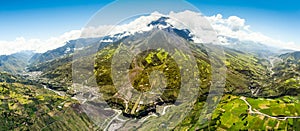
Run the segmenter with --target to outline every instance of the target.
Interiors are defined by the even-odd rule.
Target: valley
[[[66,42],[64,46],[42,53],[33,53],[25,52],[24,58],[15,55],[0,57],[0,114],[2,118],[0,122],[0,129],[9,130],[52,130],[56,129],[67,130],[115,130],[119,129],[126,130],[156,130],[160,129],[171,130],[276,130],[294,130],[298,128],[300,115],[300,52],[294,51],[283,52],[279,49],[271,48],[259,43],[228,38],[233,45],[215,45],[224,51],[225,59],[211,59],[215,54],[210,52],[205,43],[194,43],[192,33],[186,29],[178,29],[166,23],[169,18],[164,17],[146,24],[153,29],[145,32],[116,34],[98,38],[83,38]],[[215,75],[220,78],[224,75],[224,88],[217,90],[212,90],[215,70],[226,73]],[[209,108],[208,101],[218,102],[215,108]],[[214,96],[210,97],[210,93],[218,94],[222,92],[221,96]],[[179,50],[188,48],[190,50]],[[114,58],[119,55],[118,59]],[[222,68],[223,64],[226,69]]]

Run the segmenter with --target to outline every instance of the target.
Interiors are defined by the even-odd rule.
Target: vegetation
[[[175,108],[169,111],[174,115],[167,114],[168,118],[178,119],[183,118],[182,122],[176,126],[174,130],[285,130],[295,130],[300,123],[299,119],[292,119],[300,114],[299,98],[300,88],[300,53],[296,52],[265,58],[266,54],[275,54],[270,52],[257,54],[252,50],[243,52],[230,48],[224,47],[226,60],[222,61],[227,66],[226,75],[225,93],[209,120],[201,124],[201,118],[210,118],[210,116],[201,116],[210,89],[212,77],[212,63],[216,61],[210,59],[204,45],[187,42],[196,61],[195,65],[188,64],[184,67],[179,64],[186,61],[175,61],[174,54],[187,60],[191,58],[181,51],[173,49],[173,54],[161,48],[157,49],[148,49],[136,55],[132,60],[124,58],[119,60],[120,63],[129,63],[128,69],[112,74],[112,63],[114,54],[118,51],[118,47],[127,40],[122,40],[103,46],[94,54],[85,53],[74,60],[74,41],[56,50],[49,51],[45,54],[38,54],[31,59],[39,59],[27,68],[29,72],[42,72],[42,74],[33,79],[29,76],[13,75],[6,73],[0,73],[0,114],[3,119],[0,120],[0,129],[7,130],[52,130],[56,129],[69,130],[95,130],[93,123],[82,111],[77,100],[71,99],[70,95],[62,96],[43,88],[43,85],[57,91],[61,91],[73,95],[77,93],[71,86],[74,81],[79,82],[85,86],[98,88],[103,98],[111,108],[121,110],[124,117],[142,118],[150,114],[163,115],[158,113],[159,106],[180,104],[184,107],[190,106],[175,102],[178,98],[180,89],[190,87],[186,84],[183,88],[182,83],[191,83],[191,78],[182,79],[181,73],[183,69],[197,68],[200,76],[197,84],[199,89],[190,91],[199,93],[196,101],[188,104],[193,105],[192,109],[184,118],[175,115],[181,108]],[[133,87],[140,94],[127,98],[120,90],[129,88]],[[122,81],[113,81],[112,76],[123,77],[125,73],[129,73],[129,84]],[[145,127],[136,127],[140,129],[146,129],[148,125],[157,125],[158,121],[150,121],[155,118],[150,117]],[[77,72],[71,70],[74,65],[81,67]],[[161,42],[167,41],[158,36],[154,37]],[[122,69],[124,65],[115,65],[117,69]],[[153,97],[146,93],[150,91],[154,92]],[[65,53],[67,48],[72,48],[70,53]],[[149,97],[157,99],[150,99],[146,102],[142,101]],[[191,74],[196,75],[196,72],[186,71]],[[139,42],[130,47],[139,46]],[[86,47],[88,53],[92,47]],[[137,39],[134,37],[129,40]]]
[[[28,51],[24,51],[22,52],[9,55],[1,55],[0,58],[0,72],[4,72],[8,73],[17,74],[23,73],[27,70],[25,70],[28,64],[29,59],[32,57],[33,53],[34,52]]]
[[[187,127],[177,127],[177,129],[188,129],[192,130],[196,129],[209,130],[249,130],[247,129],[256,130],[293,130],[297,129],[297,125],[299,125],[299,120],[295,119],[277,120],[279,119],[270,118],[262,115],[249,113],[249,107],[244,101],[240,99],[240,96],[228,95],[224,95],[221,102],[212,116],[212,120],[205,124],[199,125],[199,123],[191,124]],[[261,102],[260,108],[266,108],[265,103],[266,99],[262,99],[258,100],[255,99],[247,98],[252,106],[252,102]],[[275,112],[279,110],[286,109],[289,107],[281,105],[280,109],[275,107],[271,107],[274,108],[268,110]],[[288,109],[294,110],[300,107],[291,107]],[[288,116],[290,114],[285,112],[284,116]],[[259,110],[259,107],[252,107]],[[273,113],[268,113],[271,115]]]
[[[18,77],[14,77],[15,80],[8,79],[9,83],[5,82],[0,82],[0,114],[1,118],[5,118],[0,120],[0,130],[31,130],[54,129],[92,129],[93,125],[86,115],[81,112],[77,102],[73,100],[66,96],[60,96],[51,91],[37,86],[18,83]],[[2,73],[1,77],[11,78],[11,76]]]

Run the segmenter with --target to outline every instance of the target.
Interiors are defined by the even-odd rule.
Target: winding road
[[[264,116],[270,118],[280,120],[295,119],[299,119],[300,117],[300,116],[296,117],[294,116],[280,117],[271,116],[267,114],[261,112],[257,110],[252,108],[252,106],[246,99],[246,97],[243,97],[243,96],[239,98],[242,100],[248,105],[249,109],[248,109],[250,114],[256,114]]]
[[[172,106],[175,106],[173,105],[168,105],[164,107],[162,114],[163,116],[166,112],[166,109]]]
[[[122,113],[122,111],[121,110],[111,109],[109,108],[104,110],[112,110],[116,112],[117,113],[109,122],[104,129],[104,131],[107,131],[111,125],[114,120],[116,119],[121,120],[118,118]],[[115,129],[110,129],[113,130]]]
[[[139,121],[139,122],[143,123],[149,118],[153,116],[154,117],[159,117],[155,114],[152,114],[145,117],[145,118]]]
[[[271,67],[269,67],[269,71],[271,72],[270,75],[272,76],[274,73],[273,69],[274,67],[274,60],[276,59],[272,58],[269,58],[269,61],[271,65]]]

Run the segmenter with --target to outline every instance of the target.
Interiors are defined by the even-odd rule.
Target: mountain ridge
[[[223,62],[227,69],[223,96],[211,98],[212,99],[223,99],[212,116],[212,120],[202,125],[198,120],[207,99],[212,82],[212,63],[218,61],[210,59],[209,52],[204,44],[193,41],[193,35],[190,30],[177,28],[166,22],[169,18],[162,17],[158,19],[145,24],[145,26],[152,26],[151,30],[131,33],[127,32],[112,34],[100,38],[71,40],[63,46],[32,57],[28,71],[33,73],[38,72],[43,72],[34,78],[36,83],[46,89],[23,83],[23,79],[8,74],[1,74],[0,83],[1,90],[6,91],[10,88],[17,93],[5,94],[5,98],[15,99],[15,95],[28,88],[34,93],[26,92],[43,103],[52,103],[41,109],[45,109],[46,117],[42,117],[40,123],[35,123],[35,130],[45,126],[50,128],[53,120],[57,120],[54,125],[63,129],[67,128],[78,129],[81,125],[76,125],[73,120],[67,121],[56,119],[48,108],[53,109],[57,114],[60,110],[67,111],[64,105],[71,108],[71,117],[75,117],[86,129],[91,129],[92,123],[83,112],[80,107],[92,107],[88,113],[94,112],[109,116],[114,114],[123,115],[122,118],[115,116],[111,121],[126,118],[147,118],[145,125],[158,129],[156,118],[167,114],[170,118],[182,119],[181,123],[173,129],[201,129],[205,130],[218,128],[231,129],[237,125],[243,129],[257,129],[264,125],[268,127],[275,126],[275,120],[253,114],[245,103],[247,97],[249,103],[253,102],[253,109],[259,109],[266,114],[281,116],[292,114],[297,111],[291,110],[287,113],[279,109],[274,111],[268,108],[273,106],[260,106],[270,103],[290,108],[291,101],[297,100],[297,96],[300,92],[300,81],[299,52],[280,54],[278,49],[270,49],[266,46],[253,41],[247,42],[232,38],[227,38],[232,45],[216,45],[224,50],[225,59]],[[181,84],[180,73],[184,68],[177,64],[171,55],[172,51],[179,57],[189,60],[189,56],[178,50],[169,47],[166,43],[179,47],[178,39],[183,40],[196,62],[194,64],[186,63],[186,67],[199,67],[198,71],[200,75],[197,86],[200,90],[191,89],[189,93],[199,93],[195,101],[187,104],[193,104],[190,113],[185,117],[175,114],[187,108],[182,101],[176,102]],[[129,65],[125,72],[129,74],[129,83],[125,84],[122,80],[113,80],[111,76],[116,75],[118,79],[124,72],[112,72],[112,65],[113,58],[119,47],[127,49],[133,49],[140,47],[146,50],[132,50],[138,53],[132,61],[124,57],[116,62],[126,61]],[[129,86],[143,93],[127,99]],[[62,97],[57,95],[47,96],[47,90],[65,92],[66,96]],[[291,128],[290,121],[280,121],[277,130],[285,126]],[[145,99],[149,90],[154,90],[154,94],[158,99]],[[152,49],[141,46],[146,43],[154,47],[162,46],[171,52],[162,48]],[[116,112],[100,109],[106,104]],[[183,83],[191,83],[192,78],[185,78]],[[123,69],[123,64],[116,64],[117,69]],[[15,105],[3,104],[7,107],[14,109]],[[196,74],[192,71],[184,70],[186,74]],[[254,103],[264,100],[268,103],[258,104]],[[151,86],[157,84],[167,89]],[[45,93],[35,96],[36,92],[40,91]],[[277,61],[270,60],[271,54]],[[71,102],[72,107],[63,101]],[[24,109],[29,112],[29,117],[32,110]],[[151,79],[151,76],[162,81]],[[77,57],[75,53],[83,53]],[[63,115],[64,120],[70,118]],[[157,117],[147,117],[151,114]],[[81,67],[74,70],[74,66]],[[79,84],[83,88],[76,88]],[[114,87],[121,84],[121,88]],[[97,93],[103,95],[95,97]],[[163,111],[160,111],[159,107],[163,107]],[[24,79],[25,83],[31,81]],[[5,84],[8,82],[17,84]],[[36,105],[30,105],[33,109]],[[253,124],[247,124],[254,120]],[[121,53],[127,54],[126,50]],[[90,52],[92,48],[95,52]],[[95,98],[99,97],[99,102]],[[130,122],[126,122],[130,127]],[[240,115],[231,115],[236,113]]]

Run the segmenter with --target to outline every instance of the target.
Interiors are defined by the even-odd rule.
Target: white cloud
[[[108,35],[111,35],[119,33],[127,32],[127,36],[129,34],[133,34],[137,32],[149,31],[150,30],[154,28],[151,26],[146,26],[151,22],[157,20],[161,17],[164,16],[169,17],[172,19],[168,19],[167,22],[179,29],[189,29],[193,32],[192,33],[202,38],[196,38],[193,40],[210,43],[217,40],[216,37],[210,37],[213,36],[217,36],[212,28],[209,28],[210,26],[209,22],[199,13],[194,12],[190,11],[184,11],[182,12],[177,12],[179,13],[171,12],[167,15],[161,14],[158,12],[154,12],[147,16],[142,16],[127,24],[115,25],[107,25],[96,27],[87,27],[83,29],[82,36],[85,37],[96,37]]]
[[[114,26],[112,25],[102,25],[104,26],[94,27],[87,27],[83,29],[82,30],[81,37],[97,37],[106,35],[108,31],[112,29]]]
[[[48,50],[54,49],[64,45],[66,41],[79,38],[81,31],[79,30],[73,30],[63,34],[60,36],[56,37],[52,37],[48,39],[44,40],[38,39],[27,39],[23,37],[17,37],[15,40],[11,41],[6,41],[0,40],[0,42],[1,50],[0,55],[7,55],[18,52],[26,50],[32,50],[38,52],[44,52]]]
[[[177,13],[173,12],[170,12],[169,16],[171,19],[167,22],[169,22],[176,27],[183,29],[187,29],[191,30],[191,33],[195,35],[194,41],[197,42],[212,43],[216,43],[214,42],[218,40],[216,38],[216,34],[214,31],[211,27],[209,23],[202,14],[190,11],[184,11],[182,12]]]
[[[300,50],[300,46],[296,44],[293,42],[286,42],[279,40],[274,39],[263,34],[259,32],[255,32],[250,30],[250,25],[246,25],[246,20],[238,17],[236,16],[231,16],[227,18],[222,18],[224,17],[220,14],[216,14],[218,15],[210,16],[206,17],[209,21],[214,29],[217,31],[218,35],[236,38],[242,41],[253,41],[257,42],[271,46],[283,48],[296,50]],[[221,36],[220,39],[221,41],[225,41],[224,40]]]
[[[142,16],[126,24],[116,25],[102,25],[98,27],[85,27],[82,32],[82,37],[98,37],[108,35],[113,35],[118,33],[122,33],[126,31],[131,34],[136,33],[134,32],[148,31],[152,29],[153,28],[146,25],[152,21],[159,19],[163,15],[157,12],[154,12],[148,16]]]
[[[246,25],[246,20],[236,16],[232,16],[225,18],[220,14],[204,17],[202,14],[190,11],[177,12],[179,13],[171,12],[166,15],[161,14],[157,12],[154,12],[148,16],[142,16],[126,24],[118,25],[104,25],[97,27],[87,27],[80,30],[73,30],[65,33],[60,36],[50,38],[45,40],[37,39],[27,39],[23,37],[19,37],[12,41],[0,41],[1,50],[0,55],[6,54],[10,54],[18,52],[24,50],[33,50],[37,52],[44,52],[64,45],[66,41],[67,41],[81,37],[85,38],[88,37],[99,37],[107,35],[111,35],[127,31],[127,35],[132,34],[136,32],[148,31],[154,28],[152,27],[146,26],[152,21],[156,20],[162,16],[167,16],[171,18],[167,22],[180,29],[184,29],[188,27],[194,35],[199,36],[194,38],[194,40],[208,42],[208,43],[216,41],[216,35],[215,30],[218,35],[236,38],[242,41],[253,41],[277,47],[282,47],[290,49],[299,50],[300,46],[292,42],[285,42],[278,40],[273,39],[258,32],[254,32],[250,30],[250,25]],[[223,44],[229,44],[224,37],[219,37],[219,40],[223,42]],[[212,30],[211,25],[214,30]]]

